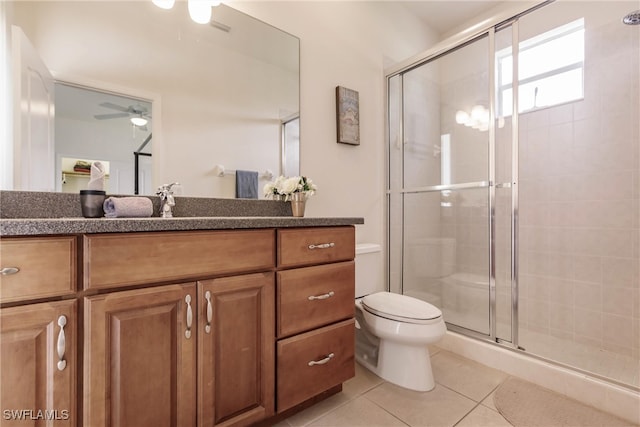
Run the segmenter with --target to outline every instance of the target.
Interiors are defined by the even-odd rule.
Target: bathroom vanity
[[[354,291],[355,224],[362,223],[360,218],[260,218],[100,219],[0,219],[1,282],[0,287],[2,350],[1,406],[3,410],[30,410],[33,417],[43,410],[57,419],[56,425],[76,426],[140,425],[215,426],[267,424],[341,390],[341,384],[354,375]]]

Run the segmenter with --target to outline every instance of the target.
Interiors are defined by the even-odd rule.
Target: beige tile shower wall
[[[482,105],[488,108],[488,39],[482,39],[438,59],[441,72],[440,134],[450,136],[451,156],[451,182],[456,184],[488,181],[489,136],[487,131],[482,131],[455,122],[457,110],[463,110],[469,113],[475,105]],[[450,202],[451,206],[443,205],[440,209],[441,236],[455,239],[456,260],[454,272],[469,273],[485,278],[489,276],[488,239],[488,191],[484,189],[455,190],[442,202]],[[483,314],[488,316],[488,310]]]
[[[587,21],[584,100],[520,115],[520,288],[521,326],[537,332],[635,357],[640,355],[640,309],[639,156],[639,38],[637,33],[617,22],[591,29]]]
[[[439,184],[440,174],[440,159],[436,154],[436,145],[440,142],[439,125],[440,117],[439,102],[438,71],[432,67],[428,66],[414,70],[406,75],[404,79],[404,165],[404,187],[411,188]],[[419,197],[409,198],[406,203],[413,206],[405,206],[405,234],[410,237],[407,240],[438,236],[439,231],[438,224],[427,220],[438,217],[438,207]]]

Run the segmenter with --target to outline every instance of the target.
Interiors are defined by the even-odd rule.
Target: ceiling
[[[444,34],[457,27],[471,20],[478,15],[506,1],[507,0],[468,0],[464,1],[450,0],[447,1],[443,0],[436,1],[430,0],[417,0],[413,1],[401,1],[396,3],[402,4],[429,26],[440,34]]]

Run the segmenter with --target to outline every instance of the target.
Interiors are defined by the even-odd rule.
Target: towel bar
[[[219,177],[223,177],[227,175],[235,175],[236,170],[226,170],[224,166],[219,164],[214,167],[214,169],[215,175]],[[269,180],[273,179],[274,174],[271,170],[267,169],[259,175],[259,178],[262,179]]]

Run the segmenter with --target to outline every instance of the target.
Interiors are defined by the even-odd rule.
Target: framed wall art
[[[352,145],[360,145],[359,122],[359,95],[357,91],[339,86],[337,86],[336,91],[337,132],[337,142]]]

